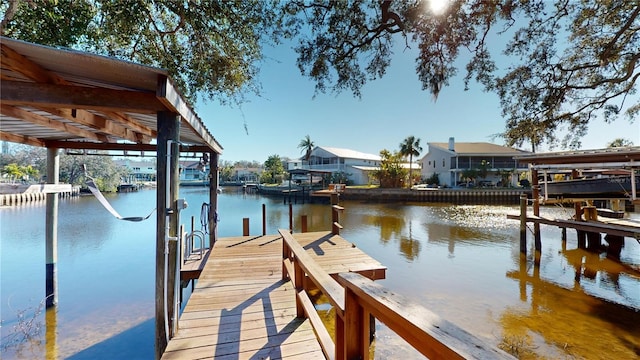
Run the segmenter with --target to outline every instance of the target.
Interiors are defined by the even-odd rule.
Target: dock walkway
[[[296,318],[296,294],[290,281],[282,281],[282,240],[278,235],[222,238],[217,241],[203,269],[196,286],[180,318],[178,333],[168,344],[162,359],[195,359],[204,358],[227,359],[325,359],[309,320]],[[311,256],[330,274],[348,271],[358,272],[372,279],[384,279],[386,268],[344,239],[329,232],[293,234]]]

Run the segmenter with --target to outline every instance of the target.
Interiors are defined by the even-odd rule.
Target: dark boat
[[[632,191],[631,186],[631,176],[613,176],[609,177],[578,179],[574,179],[561,181],[551,182],[541,184],[541,191],[546,193],[547,197],[568,197],[575,196],[592,198],[599,197],[629,197]],[[640,191],[640,176],[635,176],[636,191]]]

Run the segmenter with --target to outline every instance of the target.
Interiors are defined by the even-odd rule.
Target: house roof
[[[151,167],[156,168],[156,163],[151,161],[139,161],[127,159],[117,159],[119,160],[114,160],[114,163],[121,166],[127,166],[132,168],[135,167],[146,168]]]
[[[618,147],[602,149],[580,150],[540,153],[535,153],[523,154],[515,157],[519,162],[528,163],[535,165],[550,164],[585,164],[624,163],[635,163],[637,165],[640,160],[640,145],[633,147]]]
[[[380,161],[381,157],[378,155],[364,153],[349,149],[330,147],[318,146],[313,150],[321,149],[334,155],[337,157],[341,158],[360,159],[365,160]]]
[[[485,142],[454,142],[454,149],[456,154],[473,156],[477,155],[506,156],[512,156],[526,154],[529,152],[509,147],[494,144]],[[449,151],[449,143],[439,142],[431,142],[427,144],[430,147],[435,147],[445,151]]]
[[[180,145],[201,151],[213,151],[221,155],[223,149],[208,130],[189,104],[176,89],[165,70],[83,52],[56,48],[0,37],[1,55],[0,98],[0,140],[26,144],[34,146],[75,149],[131,150],[156,151],[153,141],[157,139],[158,129],[158,112],[176,113],[180,119]]]

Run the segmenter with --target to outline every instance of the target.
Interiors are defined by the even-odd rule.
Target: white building
[[[422,167],[422,178],[428,178],[437,173],[441,185],[452,186],[458,186],[462,180],[462,173],[467,170],[480,169],[484,160],[488,173],[486,177],[478,180],[482,181],[489,186],[494,186],[503,180],[501,174],[507,171],[512,171],[513,175],[509,179],[510,185],[515,186],[518,182],[518,174],[527,171],[527,165],[518,163],[513,157],[529,153],[519,149],[483,142],[455,142],[454,138],[450,138],[448,143],[428,142],[428,153],[420,160]]]
[[[132,160],[128,158],[113,161],[118,165],[126,168],[136,181],[156,181],[156,162],[151,160],[143,161]]]
[[[381,158],[379,155],[368,154],[348,149],[319,146],[313,149],[308,164],[296,164],[288,165],[289,169],[295,169],[299,166],[311,170],[318,170],[329,171],[334,174],[339,173],[345,174],[348,180],[354,185],[365,185],[371,182],[369,174],[373,171],[379,169]]]

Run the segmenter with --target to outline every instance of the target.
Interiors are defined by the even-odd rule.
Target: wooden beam
[[[54,147],[61,149],[104,150],[140,151],[151,152],[156,152],[157,148],[157,144],[119,143],[104,143],[73,141],[60,141],[51,140],[43,142],[43,146]],[[180,146],[180,153],[199,152],[210,152],[211,150],[209,147],[200,145],[201,146]]]
[[[125,114],[123,114],[116,112],[105,112],[104,114],[112,120],[117,122],[121,124],[125,127],[134,131],[138,134],[139,142],[143,139],[142,135],[156,139],[158,132],[146,126],[142,125],[138,123],[130,117]]]
[[[133,142],[141,142],[140,140],[141,134],[138,133],[122,125],[108,119],[102,116],[97,115],[88,111],[81,111],[74,109],[65,109],[41,107],[40,110],[51,113],[52,114],[95,129],[101,132],[126,140]],[[150,130],[148,135],[155,138],[156,133]],[[144,143],[149,143],[150,141],[141,141]],[[150,138],[146,137],[145,139],[147,140]]]
[[[75,127],[69,123],[65,123],[51,119],[17,107],[6,105],[4,103],[0,105],[0,112],[4,115],[21,119],[31,123],[68,133],[72,135],[100,142],[109,142],[110,140],[107,136],[98,134],[87,130]]]
[[[43,84],[14,81],[1,81],[0,86],[0,100],[3,104],[12,105],[21,105],[34,107],[77,108],[107,112],[111,111],[136,112],[150,114],[165,110],[165,106],[159,101],[153,93],[136,91],[85,87],[79,86]]]
[[[46,147],[45,142],[37,138],[9,133],[0,130],[0,140],[5,141],[39,147]]]
[[[176,90],[168,77],[161,75],[158,78],[157,97],[166,107],[175,111],[185,120],[186,124],[204,140],[211,148],[215,153],[222,154],[222,147],[209,132],[201,120],[192,109],[182,98],[177,90]]]

